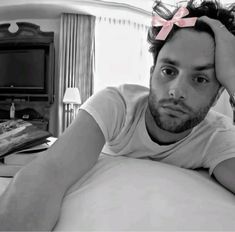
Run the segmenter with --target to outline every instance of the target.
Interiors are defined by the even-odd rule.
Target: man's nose
[[[176,77],[170,84],[168,93],[170,98],[178,100],[185,100],[187,96],[188,88],[189,88],[186,77],[182,76],[178,76],[180,77]]]

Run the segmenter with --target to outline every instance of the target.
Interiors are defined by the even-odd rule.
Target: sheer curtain
[[[73,14],[63,13],[61,16],[60,41],[59,54],[59,78],[60,82],[59,87],[59,104],[60,102],[58,113],[59,120],[58,131],[59,136],[63,131],[70,123],[70,111],[68,111],[68,104],[66,108],[62,102],[64,93],[67,87],[77,87],[80,91],[82,103],[92,94],[93,90],[93,71],[94,49],[94,39],[95,17],[88,15]]]
[[[152,64],[152,57],[148,51],[149,44],[147,42],[147,35],[148,27],[142,24],[138,24],[131,21],[100,17],[96,19],[95,35],[95,63],[94,86],[94,93],[107,86],[116,86],[125,83],[139,84],[145,86],[149,86],[149,78],[150,68]]]

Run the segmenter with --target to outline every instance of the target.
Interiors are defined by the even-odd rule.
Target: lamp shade
[[[81,104],[81,99],[79,89],[76,87],[70,87],[66,88],[66,89],[63,99],[63,103],[68,104],[70,103],[75,104]]]

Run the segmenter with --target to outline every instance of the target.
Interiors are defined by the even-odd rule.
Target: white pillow
[[[233,194],[226,190],[214,181],[196,171],[188,170],[161,163],[154,161],[135,159],[123,157],[102,157],[92,170],[87,173],[84,177],[71,188],[64,200],[60,219],[54,230],[74,231],[81,230],[106,230],[110,231],[119,230],[130,230],[134,231],[139,230],[176,230],[180,231],[185,230],[235,230],[235,198]]]

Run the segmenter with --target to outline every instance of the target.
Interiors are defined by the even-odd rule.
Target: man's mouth
[[[182,107],[175,105],[163,105],[162,107],[165,112],[169,115],[175,116],[178,117],[176,116],[181,116],[187,113]]]

